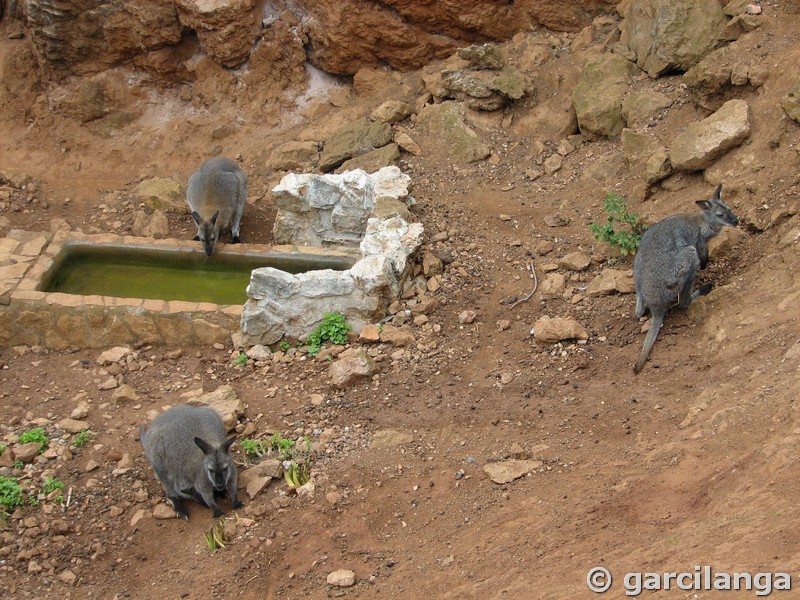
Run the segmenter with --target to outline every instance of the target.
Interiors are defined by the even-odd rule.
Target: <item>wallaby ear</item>
[[[722,184],[719,184],[716,188],[713,196],[712,199],[716,200],[720,200],[721,198],[721,194]]]
[[[230,447],[237,437],[238,436],[234,435],[230,437],[222,444],[222,449],[226,452],[228,452]]]
[[[200,448],[205,455],[209,454],[214,450],[206,441],[199,437],[195,437],[194,440],[195,444]]]
[[[211,216],[210,223],[213,225],[215,225],[219,214],[219,210],[217,210],[212,217]]]
[[[195,211],[194,210],[191,214],[192,217],[198,226],[202,223],[202,219],[200,215]]]
[[[701,201],[696,201],[696,205],[702,210],[704,211],[708,211],[711,207],[711,203],[709,201],[705,200],[699,200]]]

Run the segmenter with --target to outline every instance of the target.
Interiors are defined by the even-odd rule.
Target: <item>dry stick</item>
[[[530,299],[536,291],[538,287],[538,280],[535,272],[533,260],[528,264],[534,279],[534,287],[532,291],[526,296],[518,299],[509,306],[509,309],[513,309],[517,305]]]

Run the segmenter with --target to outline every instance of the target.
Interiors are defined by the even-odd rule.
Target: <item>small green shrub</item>
[[[242,438],[239,443],[240,446],[247,456],[260,457],[265,455],[271,449],[271,441],[267,440],[257,440],[250,438]]]
[[[3,518],[7,518],[14,510],[18,506],[22,506],[25,502],[21,486],[14,477],[0,477],[0,513],[2,513]]]
[[[280,434],[276,432],[273,435],[270,441],[271,447],[277,450],[280,457],[283,459],[287,460],[292,458],[292,451],[296,441],[287,438],[283,438]]]
[[[42,453],[49,443],[49,440],[42,427],[38,427],[31,430],[27,431],[20,435],[19,442],[23,444],[34,442],[39,443],[39,449],[38,453]]]
[[[325,313],[323,316],[323,321],[308,337],[306,341],[308,348],[308,353],[312,356],[316,356],[319,352],[323,343],[329,341],[335,344],[343,344],[347,342],[347,334],[351,327],[345,321],[345,317],[339,313]]]
[[[63,491],[64,487],[64,483],[52,477],[48,477],[44,482],[42,487],[41,492],[44,496],[49,496],[53,492],[57,490]],[[52,499],[59,504],[63,504],[64,500],[63,494],[59,494]]]
[[[233,360],[233,362],[236,366],[243,367],[247,364],[249,358],[246,353],[242,352],[240,352],[238,356]]]
[[[290,349],[291,345],[288,341],[284,340],[281,340],[278,345],[280,350],[284,352],[288,351]]]
[[[84,430],[75,435],[72,441],[72,446],[76,448],[80,447],[85,444],[89,442],[93,439],[94,435],[88,430]]]
[[[64,483],[52,477],[48,477],[44,482],[42,488],[42,493],[47,495],[58,489],[62,491],[64,487]]]
[[[246,455],[253,457],[262,457],[274,449],[278,454],[284,461],[292,458],[295,441],[287,438],[283,438],[279,433],[274,433],[270,438],[262,440],[258,440],[250,438],[242,438],[239,443]]]
[[[635,254],[644,233],[647,228],[646,224],[640,220],[639,215],[629,212],[624,198],[614,193],[608,193],[604,202],[604,210],[607,214],[607,220],[604,224],[591,223],[589,226],[595,238],[618,248],[624,256]]]

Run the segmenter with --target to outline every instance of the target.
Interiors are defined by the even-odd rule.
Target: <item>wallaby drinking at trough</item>
[[[183,500],[192,499],[210,508],[215,519],[223,513],[215,501],[215,496],[221,496],[227,491],[233,508],[239,508],[244,505],[238,500],[237,489],[238,476],[237,469],[229,453],[229,449],[236,436],[226,438],[224,425],[219,415],[212,408],[181,405],[169,409],[154,419],[149,428],[140,427],[140,439],[147,458],[164,488],[168,499],[179,516],[188,520],[188,514]]]
[[[634,281],[637,298],[635,313],[637,319],[642,317],[649,308],[652,318],[640,356],[634,368],[636,374],[642,369],[663,324],[665,314],[671,306],[676,305],[686,309],[698,296],[709,294],[713,284],[707,283],[693,291],[694,283],[698,268],[705,268],[708,260],[708,241],[719,233],[722,226],[738,226],[738,220],[720,196],[722,186],[718,185],[711,199],[695,202],[702,212],[680,214],[669,217],[649,227],[643,236],[634,260]]]
[[[245,207],[247,180],[246,175],[235,162],[227,158],[217,157],[205,161],[200,169],[190,176],[187,191],[187,198],[191,211],[191,215],[199,230],[195,239],[203,242],[205,252],[209,257],[213,254],[220,232],[230,226],[233,243],[239,243],[240,221]]]

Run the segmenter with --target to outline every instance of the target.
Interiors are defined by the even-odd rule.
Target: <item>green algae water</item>
[[[233,255],[215,254],[209,257],[202,252],[170,251],[141,248],[128,248],[93,246],[70,246],[64,250],[63,258],[43,284],[41,291],[85,295],[96,295],[116,297],[207,302],[223,305],[243,304],[247,299],[246,288],[249,283],[251,270],[262,267],[271,267],[294,274],[321,269],[347,270],[354,262],[346,257],[278,254],[270,255]]]

